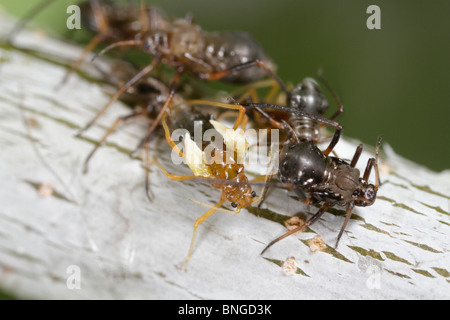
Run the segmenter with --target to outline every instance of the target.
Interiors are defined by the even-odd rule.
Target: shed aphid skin
[[[162,108],[139,145],[138,149],[143,146],[150,137],[171,105],[180,78],[184,73],[188,72],[201,79],[208,81],[221,80],[234,83],[249,83],[263,78],[274,69],[274,65],[256,41],[247,32],[208,32],[201,29],[198,25],[194,24],[191,17],[173,20],[165,19],[160,14],[156,19],[154,10],[141,5],[140,19],[142,28],[134,37],[113,43],[98,54],[102,54],[110,49],[122,46],[135,47],[152,57],[151,63],[140,71],[119,89],[95,116],[78,134],[86,130],[130,87],[149,74],[158,66],[163,63],[175,68],[175,74],[169,84],[169,94]],[[262,69],[253,67],[259,64],[263,65]]]
[[[157,161],[153,160],[170,180],[180,180],[178,181],[193,179],[199,177],[212,184],[215,188],[220,189],[222,192],[219,202],[213,206],[205,205],[211,208],[195,221],[193,233],[189,250],[182,269],[185,270],[190,259],[193,251],[198,227],[209,217],[216,211],[225,211],[234,214],[238,214],[242,208],[246,208],[252,204],[257,203],[260,199],[252,189],[246,176],[243,162],[239,163],[238,158],[244,159],[248,149],[248,144],[243,133],[239,133],[214,120],[209,121],[218,132],[227,132],[223,136],[223,141],[222,145],[215,145],[211,153],[207,154],[204,150],[200,149],[192,139],[189,133],[184,134],[184,150],[182,151],[177,147],[171,138],[166,121],[165,115],[161,121],[166,132],[166,138],[173,150],[186,160],[187,164],[193,173],[190,175],[177,175],[169,174]],[[221,209],[221,207],[226,201],[230,201],[234,211]],[[227,149],[226,145],[245,146],[242,148],[234,148],[231,152]],[[230,134],[229,129],[236,132]]]

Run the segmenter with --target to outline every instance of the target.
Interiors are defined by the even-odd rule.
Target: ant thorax
[[[357,168],[353,168],[346,162],[337,158],[332,158],[330,165],[329,175],[325,182],[314,191],[314,198],[319,201],[329,201],[332,205],[345,206],[354,200],[353,196],[356,190],[361,186],[360,179],[360,172]]]

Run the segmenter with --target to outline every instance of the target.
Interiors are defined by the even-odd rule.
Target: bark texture
[[[372,207],[356,208],[336,251],[333,246],[344,219],[344,211],[332,209],[306,232],[287,238],[270,248],[264,256],[258,255],[267,243],[285,232],[284,221],[297,214],[308,217],[318,208],[300,205],[293,195],[284,190],[273,190],[261,211],[251,208],[236,215],[218,212],[200,226],[194,253],[185,273],[179,269],[187,252],[195,219],[208,209],[188,200],[193,199],[213,205],[219,200],[220,193],[203,182],[170,182],[156,167],[150,172],[154,202],[149,202],[145,195],[142,160],[128,156],[145,132],[143,123],[120,127],[91,161],[89,174],[82,174],[83,161],[105,130],[118,116],[130,113],[126,106],[116,102],[98,124],[81,137],[74,136],[109,98],[112,89],[95,81],[96,75],[88,64],[62,87],[56,89],[71,62],[78,57],[82,49],[49,38],[39,32],[23,32],[13,46],[0,44],[0,288],[18,297],[51,299],[110,298],[189,299],[305,299],[322,298],[421,299],[450,298],[449,239],[450,171],[436,173],[399,156],[383,141],[381,178],[384,182]],[[172,173],[188,173],[187,168],[171,165],[169,146],[161,140],[152,144],[151,153]],[[351,158],[357,145],[356,141],[344,138],[336,150],[340,157]],[[362,171],[373,150],[367,147],[357,165]],[[283,261],[295,257],[294,272],[283,272]],[[0,30],[10,30],[10,22],[2,16]]]

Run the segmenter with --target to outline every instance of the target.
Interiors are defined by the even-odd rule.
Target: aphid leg
[[[259,203],[257,208],[260,209],[262,202],[264,202],[266,196],[269,189],[267,185],[267,182],[272,179],[273,175],[269,174],[269,175],[264,176],[264,184],[261,190],[261,195],[253,200],[253,203]],[[257,179],[254,179],[249,182],[252,182],[257,181]]]
[[[257,207],[259,209],[260,209],[263,202],[264,202],[269,189],[268,182],[275,174],[271,169],[272,151],[272,147],[269,154],[269,160],[267,168],[268,168],[267,174],[264,177],[264,183],[262,188],[260,197],[256,198],[253,202],[259,203]]]
[[[235,130],[240,126],[242,126],[242,123],[246,123],[249,119],[246,119],[246,108],[243,106],[239,104],[230,104],[212,101],[204,100],[200,100],[196,99],[198,100],[188,100],[184,101],[184,104],[189,105],[206,105],[213,106],[221,108],[237,110],[240,111],[233,127],[233,130]]]
[[[124,46],[136,46],[141,44],[142,43],[140,40],[136,40],[135,39],[131,40],[128,40],[118,41],[111,44],[107,46],[99,52],[96,54],[94,56],[91,60],[92,61],[96,60],[97,58],[101,56],[105,53],[109,51],[114,48]]]
[[[146,33],[149,29],[150,27],[150,23],[148,18],[146,4],[145,5],[145,0],[141,0],[140,3],[140,18],[139,18],[141,26],[141,31],[142,33]]]
[[[237,105],[239,109],[238,117],[237,118],[233,127],[233,130],[236,130],[245,123],[246,124],[248,120],[248,118],[246,114],[246,108],[240,105]]]
[[[125,92],[132,86],[149,73],[159,64],[161,60],[161,56],[155,56],[150,65],[149,65],[143,69],[138,73],[130,80],[121,87],[110,99],[88,124],[77,133],[77,136],[91,127],[104,112]]]
[[[167,114],[165,114],[162,119],[161,122],[165,132],[165,138],[167,142],[176,153],[182,158],[184,158],[184,154],[183,153],[178,147],[172,139],[171,136],[166,120]]]
[[[216,208],[216,210],[219,211],[232,214],[235,215],[240,213],[240,209],[239,207],[233,211],[231,210],[221,208],[217,208],[208,204],[192,199],[188,199],[191,201],[197,204],[204,206],[208,208]]]
[[[152,201],[153,197],[150,192],[150,185],[149,180],[150,172],[150,168],[151,162],[150,164],[149,149],[149,142],[148,140],[144,143],[145,155],[145,186],[146,194],[150,201]],[[171,137],[169,129],[167,124],[166,119],[167,114],[163,116],[162,121],[161,121],[165,132],[165,136],[166,140],[173,150],[177,152],[180,157],[184,158],[184,156],[182,152],[174,142]],[[166,173],[166,177],[168,174],[166,170],[160,165],[158,166]]]
[[[260,88],[266,88],[270,87],[271,88],[269,92],[264,99],[265,102],[274,102],[275,94],[280,90],[278,83],[273,79],[266,79],[254,82],[249,84],[240,86],[236,89],[230,92],[229,95],[233,97],[240,97],[236,99],[239,102],[244,102],[247,98],[251,98],[253,102],[258,102],[261,100],[256,90]]]
[[[103,39],[103,38],[102,34],[98,34],[93,38],[92,39],[84,49],[78,59],[74,62],[70,68],[65,74],[58,87],[64,85],[72,74],[74,72],[78,69],[87,56]]]
[[[182,181],[195,179],[197,176],[193,174],[189,175],[179,175],[169,174],[166,170],[157,160],[153,159],[150,161],[150,165],[154,163],[154,164],[158,166],[163,173],[165,174],[168,179],[178,181]]]
[[[335,247],[336,249],[338,246],[338,244],[343,233],[352,214],[352,211],[354,207],[354,202],[350,202],[346,209],[346,215],[345,220],[338,235]]]
[[[263,188],[260,197],[259,196],[258,201],[254,201],[259,203],[258,204],[257,208],[260,209],[265,200],[266,197],[269,190],[269,186],[263,186]],[[265,182],[266,182],[272,179],[273,175],[267,175],[266,178]]]
[[[226,196],[225,198],[223,194],[221,199],[214,207],[210,209],[195,221],[190,247],[188,253],[188,254],[183,265],[182,270],[185,271],[188,263],[192,255],[193,250],[195,242],[198,226],[202,223],[222,206],[222,205],[226,200]]]
[[[161,121],[162,117],[164,116],[166,112],[169,108],[173,98],[175,94],[175,90],[181,76],[184,72],[185,71],[183,67],[179,67],[176,72],[176,73],[173,78],[171,84],[169,88],[169,93],[167,98],[163,106],[157,116],[148,130],[145,136],[138,145],[136,149],[136,150],[140,149],[143,145],[150,137]]]
[[[107,131],[103,137],[100,140],[89,154],[85,160],[84,165],[83,173],[87,173],[88,169],[88,164],[90,160],[101,145],[105,142],[107,138],[117,127],[122,122],[135,117],[146,114],[145,113],[145,109],[144,111],[134,112],[128,115],[119,117]]]
[[[330,205],[329,203],[325,202],[321,207],[317,213],[309,219],[303,225],[289,231],[269,243],[260,254],[264,254],[272,245],[288,236],[297,232],[302,231],[317,221],[325,212],[329,207]]]

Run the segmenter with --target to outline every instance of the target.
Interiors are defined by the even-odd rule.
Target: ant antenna
[[[378,191],[378,188],[381,183],[380,180],[378,165],[379,151],[380,146],[381,144],[382,136],[379,136],[377,142],[375,153],[375,165],[374,163],[375,171],[375,191]]]
[[[330,120],[335,120],[339,115],[343,113],[344,109],[344,107],[339,97],[322,75],[323,72],[321,68],[318,71],[317,75],[319,80],[327,89],[332,95],[338,106],[338,110],[330,117]]]

